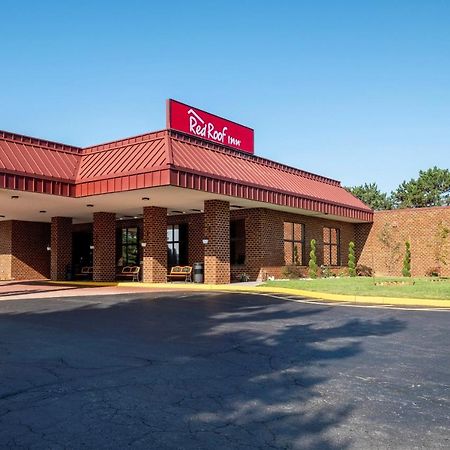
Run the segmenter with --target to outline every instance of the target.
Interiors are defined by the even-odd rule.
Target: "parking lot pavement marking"
[[[254,295],[261,295],[279,299],[291,301],[299,303],[322,305],[332,307],[332,306],[339,307],[367,308],[378,309],[390,309],[410,311],[429,311],[450,312],[450,308],[437,308],[415,307],[402,307],[397,305],[387,304],[379,305],[357,304],[351,304],[347,302],[330,302],[313,299],[309,299],[304,297],[286,296],[274,295],[276,294],[262,293],[261,294],[251,293]]]

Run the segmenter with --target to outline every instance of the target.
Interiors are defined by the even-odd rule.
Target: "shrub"
[[[357,265],[356,270],[357,277],[358,276],[367,277],[371,277],[373,273],[373,272],[372,268],[364,265]]]
[[[284,266],[282,269],[282,273],[283,277],[290,279],[294,279],[303,278],[305,274],[303,274],[300,266],[296,265],[287,265],[289,266]]]
[[[242,282],[248,282],[250,281],[250,277],[245,273],[241,273],[239,276],[239,281]]]
[[[411,277],[411,255],[410,244],[407,240],[407,242],[405,242],[405,255],[403,260],[403,264],[402,275],[405,277]]]
[[[336,276],[334,272],[332,271],[330,267],[325,265],[321,265],[320,267],[321,271],[320,269],[321,276],[325,278],[334,277]]]
[[[294,245],[293,252],[294,265],[299,266],[300,264],[299,256],[298,251],[298,246],[296,245]]]
[[[349,276],[351,277],[355,277],[356,275],[356,266],[355,249],[355,245],[353,241],[352,240],[349,244],[348,266],[349,272]]]
[[[318,268],[317,264],[316,247],[316,240],[312,238],[311,243],[311,250],[309,255],[310,257],[309,264],[309,277],[312,278],[317,278]]]
[[[426,276],[429,277],[440,277],[441,273],[441,268],[439,267],[433,267],[429,269],[428,269],[426,273]]]

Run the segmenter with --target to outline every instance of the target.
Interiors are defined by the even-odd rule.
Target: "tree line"
[[[435,206],[450,206],[450,171],[447,169],[441,169],[436,166],[427,170],[419,172],[419,176],[408,181],[404,181],[393,191],[389,194],[381,191],[378,187],[376,183],[366,183],[362,185],[351,187],[346,187],[346,189],[373,209],[376,210],[387,210],[401,208],[417,208]]]

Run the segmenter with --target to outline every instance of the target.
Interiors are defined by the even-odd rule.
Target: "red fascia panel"
[[[202,188],[200,190],[212,193],[230,196],[236,191],[240,192],[239,197],[251,200],[291,207],[301,209],[305,209],[325,214],[341,216],[363,221],[373,221],[373,211],[360,210],[342,205],[334,205],[322,201],[303,198],[286,193],[281,194],[258,187],[246,186],[239,185],[227,180],[220,180],[194,174],[177,170],[172,170],[170,176],[171,180],[170,184],[185,188],[195,189],[195,178],[202,178],[199,182]]]
[[[107,180],[80,182],[75,185],[75,197],[85,197],[95,195],[133,190],[160,186],[169,185],[170,177],[169,169],[165,169],[139,175],[128,175],[119,177],[111,178]]]
[[[29,192],[44,193],[54,195],[69,197],[73,197],[75,194],[74,186],[69,183],[51,180],[46,180],[14,174],[2,173],[0,176],[0,188],[3,189],[23,191]]]

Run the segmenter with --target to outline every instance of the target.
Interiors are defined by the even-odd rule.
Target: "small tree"
[[[316,245],[316,240],[312,238],[311,243],[311,250],[309,256],[310,256],[309,265],[309,277],[312,278],[317,278],[318,266],[317,266]]]
[[[356,275],[356,266],[355,249],[355,245],[353,241],[352,240],[349,244],[348,266],[350,278],[351,277],[355,277]]]
[[[442,221],[438,223],[436,231],[433,237],[432,247],[434,260],[436,267],[440,269],[442,265],[447,265],[447,261],[449,253],[449,247],[450,227]]]
[[[410,243],[406,240],[405,247],[405,255],[403,261],[403,266],[402,273],[404,277],[411,277],[411,256]]]
[[[294,262],[293,260],[294,265],[299,266],[300,264],[299,256],[298,251],[298,246],[296,245],[294,245],[293,252],[293,256]]]

